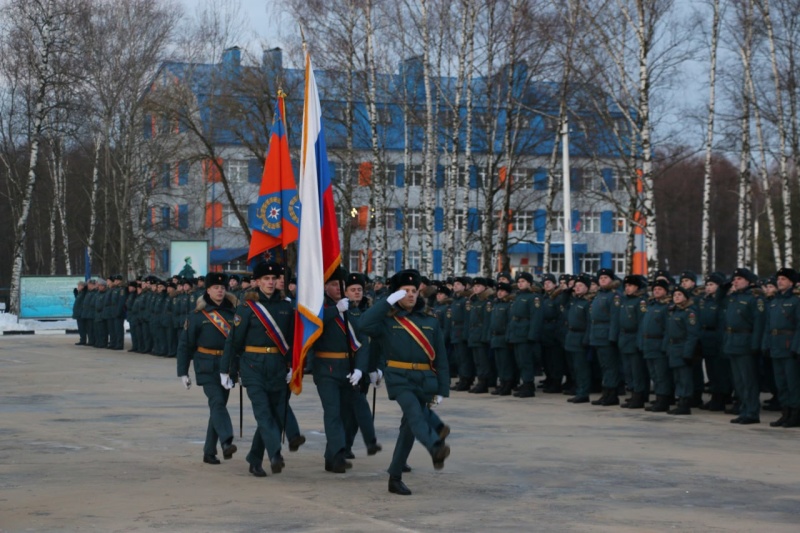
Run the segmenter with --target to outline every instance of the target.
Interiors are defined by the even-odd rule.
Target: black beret
[[[705,280],[706,283],[711,282],[715,283],[718,285],[723,285],[726,281],[725,275],[720,272],[713,272],[706,277]]]
[[[683,294],[685,298],[689,299],[693,296],[692,291],[693,293],[692,289],[688,289],[679,286],[674,289],[673,293],[679,293]]]
[[[584,284],[587,288],[589,288],[591,284],[591,279],[588,275],[584,274],[581,274],[573,277],[576,283],[580,283]]]
[[[290,284],[297,284],[297,277],[295,276],[293,276],[289,281]]]
[[[415,288],[419,288],[421,276],[417,270],[411,269],[404,270],[397,273],[390,279],[389,283],[391,291],[397,291],[400,287],[410,285],[414,286]]]
[[[489,282],[487,278],[483,277],[477,277],[473,278],[472,283],[474,285],[484,285],[482,286],[487,287],[489,286]]]
[[[508,292],[512,292],[512,287],[510,283],[503,282],[499,282],[498,284],[497,282],[496,290],[498,291],[502,290]]]
[[[452,290],[445,285],[442,285],[438,287],[437,293],[444,294],[448,297],[452,295]]]
[[[273,262],[265,262],[261,261],[263,262],[258,263],[254,269],[253,278],[257,280],[264,276],[269,275],[279,276],[283,274],[283,267],[277,263]]]
[[[451,285],[455,282],[455,278],[452,276],[448,276],[445,281],[446,284],[450,284]]]
[[[697,276],[694,272],[690,270],[685,270],[687,271],[683,271],[680,275],[680,280],[686,279],[690,279],[691,281],[696,282],[697,280]]]
[[[426,276],[420,276],[420,280],[421,284],[427,285],[425,286],[431,285],[430,279]]]
[[[247,282],[247,283],[251,282],[251,276],[247,275],[246,276],[242,276],[241,282],[243,283]]]
[[[670,287],[670,284],[668,280],[662,278],[658,278],[652,283],[652,287],[655,288],[655,287],[659,287],[663,288],[668,291]]]
[[[641,276],[635,275],[626,275],[623,281],[624,284],[628,284],[635,285],[641,288],[646,285]]]
[[[794,269],[783,267],[777,271],[775,277],[783,276],[790,280],[792,283],[796,283],[798,281],[798,277],[797,273]]]
[[[773,276],[762,280],[762,284],[763,286],[770,285],[777,287],[777,276]]]
[[[206,286],[211,287],[215,285],[221,285],[227,287],[229,279],[227,275],[223,273],[209,273],[206,277]]]
[[[346,276],[345,287],[348,287],[352,285],[360,285],[362,288],[365,287],[366,283],[363,275],[358,273],[351,273]]]
[[[497,275],[497,280],[500,280],[500,278],[505,278],[509,280],[509,282],[512,278],[511,273],[506,271],[502,271],[504,272],[499,272]]]
[[[552,282],[553,283],[557,283],[557,281],[555,275],[551,273],[547,273],[542,276],[542,282],[548,281],[548,280]]]
[[[466,276],[460,276],[455,278],[455,282],[456,281],[466,286],[467,285],[471,285],[472,283],[472,279]]]
[[[138,286],[137,282],[136,281],[132,281],[128,283],[128,286],[131,287],[137,288]]]
[[[229,277],[229,281],[232,280],[234,280],[238,282],[240,281],[240,276],[237,274],[230,274]]]
[[[533,283],[534,279],[532,274],[528,272],[520,272],[517,276],[517,281],[520,279],[524,279],[530,283]]]
[[[177,284],[171,281],[166,284],[167,288],[177,289]]]
[[[563,281],[566,282],[568,282],[572,280],[572,275],[568,274],[561,274],[558,279],[559,283]]]
[[[741,267],[734,270],[732,277],[741,277],[747,280],[748,282],[753,283],[757,281],[757,277],[747,267]]]
[[[613,269],[607,268],[602,268],[597,271],[596,277],[598,278],[603,275],[608,276],[613,280],[615,276]]]
[[[201,276],[203,275],[197,277],[198,282],[199,281],[205,281],[205,276]]]

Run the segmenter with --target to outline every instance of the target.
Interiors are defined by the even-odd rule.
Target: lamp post
[[[564,220],[563,224],[564,244],[565,270],[565,274],[573,274],[573,259],[571,209],[570,193],[571,195],[570,173],[569,150],[569,132],[568,119],[565,115],[562,125],[562,162],[563,168],[562,172],[563,198],[563,206]]]

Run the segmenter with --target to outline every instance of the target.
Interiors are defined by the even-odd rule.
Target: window
[[[603,183],[602,176],[588,170],[582,171],[582,189],[585,191],[598,191],[603,190],[602,185]]]
[[[360,256],[361,252],[358,250],[354,250],[356,251],[351,250],[349,260],[349,272],[358,272],[361,270],[360,263]]]
[[[563,253],[558,254],[556,253],[551,253],[550,260],[550,272],[557,273],[561,273],[565,271],[565,257]]]
[[[422,210],[414,208],[405,210],[404,215],[404,222],[407,228],[411,230],[422,230]]]
[[[513,213],[512,222],[514,230],[520,232],[526,232],[534,230],[534,219],[535,213],[532,211],[517,211]]]
[[[600,214],[596,212],[584,212],[581,217],[581,231],[588,233],[599,233],[601,228],[600,227]]]
[[[620,214],[616,214],[613,219],[613,229],[614,233],[621,233],[628,234],[628,221],[626,216]]]
[[[622,273],[626,272],[627,270],[626,268],[625,253],[613,253],[612,256],[612,268],[618,276]]]
[[[594,273],[600,269],[600,255],[595,253],[586,253],[581,256],[580,264],[580,268],[581,272]]]
[[[551,216],[550,223],[552,231],[563,232],[564,224],[564,218],[563,211],[552,211]]]
[[[521,169],[515,169],[512,175],[512,181],[511,186],[517,188],[527,188],[529,189],[533,187],[533,169],[519,168]]]
[[[391,110],[387,107],[377,108],[377,116],[378,124],[385,125],[390,125],[392,122],[392,117]]]
[[[456,230],[464,230],[466,226],[466,219],[464,211],[461,209],[456,209],[454,212],[454,223],[453,228]]]
[[[408,257],[406,261],[406,268],[411,269],[415,269],[419,270],[421,267],[421,253],[418,249],[414,251],[408,251]]]
[[[468,173],[461,167],[458,168],[456,174],[456,180],[455,184],[451,178],[452,173],[451,171],[451,167],[448,166],[445,171],[446,180],[445,183],[448,184],[448,182],[452,186],[465,187],[468,183]]]
[[[236,159],[227,161],[226,175],[230,184],[242,184],[248,182],[249,174],[249,165],[247,160],[240,160]]]
[[[423,165],[412,165],[407,173],[405,185],[408,186],[422,186],[424,182],[424,169]]]
[[[239,219],[237,217],[234,210],[231,205],[227,204],[223,204],[222,209],[222,217],[223,225],[227,227],[235,228],[240,227]]]

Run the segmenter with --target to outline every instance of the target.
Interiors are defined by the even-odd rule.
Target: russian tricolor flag
[[[298,395],[302,390],[303,369],[308,351],[322,332],[322,322],[324,283],[341,261],[340,244],[324,135],[319,97],[309,54],[306,52],[305,74],[306,78],[300,179],[298,191],[301,209],[297,265],[297,306],[293,347],[293,374],[290,386],[293,392]]]

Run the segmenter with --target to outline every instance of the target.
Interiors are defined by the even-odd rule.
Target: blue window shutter
[[[436,207],[434,211],[434,230],[438,232],[443,231],[443,220],[444,216],[442,207]]]
[[[445,186],[444,181],[445,173],[443,165],[436,165],[436,188],[442,189]]]
[[[170,215],[171,209],[168,207],[161,207],[161,225],[163,229],[169,229],[170,225]]]
[[[580,223],[580,212],[577,210],[573,210],[571,216],[571,222],[572,226],[571,230],[574,232],[580,231],[581,228]]]
[[[468,212],[467,221],[467,232],[478,232],[480,227],[480,219],[477,208],[469,208]]]
[[[534,227],[536,234],[537,241],[544,241],[545,230],[546,226],[546,210],[542,209],[537,209],[534,213]]]
[[[476,165],[469,165],[469,189],[476,189],[480,186],[478,182],[479,181],[478,168]]]
[[[479,268],[479,252],[475,250],[467,250],[467,256],[466,269],[468,274],[473,274],[478,272]]]
[[[256,221],[257,213],[257,204],[253,203],[248,205],[248,226],[252,228],[258,226]]]
[[[188,229],[188,221],[189,217],[188,208],[188,204],[179,205],[178,212],[178,218],[179,216],[178,224],[180,229]]]
[[[545,168],[540,167],[535,170],[534,175],[534,181],[533,185],[535,190],[546,190],[548,185],[548,174]]]
[[[145,139],[150,139],[152,135],[152,117],[149,115],[145,115],[143,118],[143,135]]]
[[[184,186],[188,184],[189,170],[190,166],[188,161],[181,161],[179,164],[179,179],[178,183],[180,186]]]
[[[402,250],[398,250],[396,251],[395,252],[395,272],[399,272],[404,269],[403,268],[403,254]]]
[[[255,159],[249,159],[248,164],[248,181],[251,183],[260,183],[262,175],[263,167],[259,159],[253,158]]]
[[[600,220],[601,224],[601,233],[613,233],[613,211],[602,211]]]
[[[167,162],[162,165],[162,185],[165,189],[170,187],[170,174],[171,174],[170,170],[170,166]]]
[[[395,166],[396,180],[396,187],[404,187],[404,163],[399,163]]]
[[[401,208],[396,208],[395,213],[395,229],[398,230],[402,230],[403,228],[403,212]]]
[[[336,182],[339,178],[336,171],[336,162],[329,160],[328,165],[331,182]],[[299,175],[299,163],[295,163],[292,167],[297,166],[295,169],[295,176]]]
[[[602,252],[600,255],[600,268],[612,268],[612,252]]]
[[[161,263],[162,271],[167,272],[169,269],[169,251],[168,249],[165,249],[161,250]]]
[[[436,248],[433,252],[433,270],[434,274],[442,274],[442,267],[443,255],[442,250]]]
[[[605,184],[607,191],[612,192],[615,190],[615,186],[612,169],[608,168],[602,168],[602,178]]]

